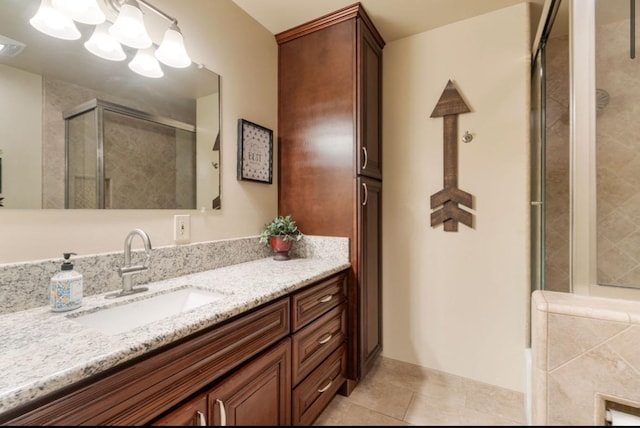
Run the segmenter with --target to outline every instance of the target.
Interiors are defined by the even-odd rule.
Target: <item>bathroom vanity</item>
[[[107,334],[77,322],[77,318],[114,303],[103,294],[85,297],[82,307],[69,313],[58,314],[41,307],[0,315],[0,337],[5,347],[0,351],[3,379],[0,383],[0,425],[222,425],[310,425],[344,383],[346,366],[346,294],[349,263],[347,257],[298,257],[282,263],[269,257],[145,284],[150,291],[136,294],[132,299],[144,298],[146,294],[168,293],[187,286],[216,291],[224,297],[189,311],[124,331]]]

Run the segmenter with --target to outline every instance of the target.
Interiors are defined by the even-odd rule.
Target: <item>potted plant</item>
[[[289,252],[294,242],[300,241],[304,235],[298,228],[295,221],[291,218],[291,214],[284,216],[277,216],[270,222],[265,225],[260,235],[259,242],[266,246],[270,246],[275,253],[274,260],[289,260]]]

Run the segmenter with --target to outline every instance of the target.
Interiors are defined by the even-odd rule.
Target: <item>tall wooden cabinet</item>
[[[382,350],[381,287],[381,245],[382,149],[381,138],[382,52],[384,41],[360,4],[356,3],[333,13],[276,35],[279,47],[278,194],[278,213],[291,214],[302,231],[310,235],[340,236],[349,237],[351,267],[347,297],[348,330],[347,339],[347,394],[368,371],[373,360]]]

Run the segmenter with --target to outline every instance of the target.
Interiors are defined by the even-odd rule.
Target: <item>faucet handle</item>
[[[148,266],[142,265],[137,265],[135,266],[126,266],[118,268],[118,272],[121,277],[127,275],[138,273],[145,271],[149,269]]]

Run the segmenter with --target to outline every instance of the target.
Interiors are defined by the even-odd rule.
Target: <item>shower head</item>
[[[603,110],[608,105],[610,98],[609,94],[606,90],[598,88],[596,90],[596,112],[599,112]]]

